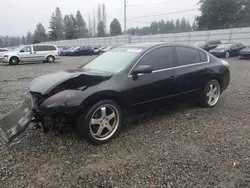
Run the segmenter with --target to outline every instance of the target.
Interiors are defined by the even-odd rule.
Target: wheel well
[[[20,61],[20,60],[17,56],[13,56],[9,59],[11,60],[13,58],[17,58],[19,63]]]
[[[52,56],[55,60],[55,56],[51,54],[47,56],[46,59],[48,59],[48,57]]]
[[[219,82],[221,89],[223,86],[223,82],[222,77],[221,79],[218,75],[218,77],[213,77],[212,80],[217,80]],[[211,81],[211,80],[210,79],[210,81]]]
[[[80,111],[82,112],[88,109],[95,104],[100,101],[105,100],[111,100],[117,103],[122,110],[122,111],[126,110],[124,109],[125,107],[123,103],[118,97],[112,95],[104,94],[100,94],[102,95],[94,96],[93,96],[89,98],[86,100],[87,102],[82,101],[81,107],[82,107]]]

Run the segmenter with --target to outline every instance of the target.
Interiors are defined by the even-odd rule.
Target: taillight
[[[224,64],[222,65],[226,66],[228,69],[230,67],[229,63],[227,61],[223,60],[220,61]]]

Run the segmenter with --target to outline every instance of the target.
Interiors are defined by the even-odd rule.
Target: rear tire
[[[77,130],[80,135],[86,140],[90,143],[96,145],[100,145],[105,143],[118,136],[119,132],[121,131],[123,120],[122,112],[121,108],[117,105],[117,103],[111,100],[103,100],[99,102],[90,107],[78,117],[77,122]]]
[[[19,63],[19,59],[17,57],[13,57],[9,60],[9,64],[12,65],[17,65]]]
[[[229,58],[230,56],[230,52],[227,51],[225,54],[225,58]]]
[[[47,58],[47,62],[50,63],[54,63],[55,61],[55,57],[51,56],[48,56]]]
[[[200,102],[202,106],[206,108],[210,108],[214,107],[218,103],[220,96],[221,92],[221,88],[220,83],[216,80],[211,80],[205,87],[201,97],[201,101]]]

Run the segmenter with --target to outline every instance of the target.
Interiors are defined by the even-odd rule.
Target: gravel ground
[[[235,59],[228,60],[230,64],[232,73],[230,86],[221,97],[218,105],[212,109],[206,109],[184,105],[166,110],[162,110],[144,118],[142,122],[126,126],[126,128],[120,137],[105,145],[99,146],[89,145],[76,134],[71,132],[60,135],[53,133],[44,134],[40,131],[30,128],[22,135],[19,143],[8,146],[0,139],[0,188],[11,187],[15,188],[30,187],[58,188],[107,187],[164,187],[168,188],[177,187],[237,187],[241,188],[250,187],[250,115],[249,111],[250,103],[250,61]],[[29,83],[34,78],[43,74],[81,65],[92,57],[78,57],[70,58],[64,57],[56,64],[27,64],[16,66],[0,65],[0,117],[12,110],[22,102]]]

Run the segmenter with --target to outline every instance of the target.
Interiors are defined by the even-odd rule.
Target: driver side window
[[[23,48],[19,51],[22,52],[31,52],[31,46],[27,46]]]
[[[173,59],[172,48],[173,47],[161,47],[156,49],[155,49],[147,53],[139,62],[136,66],[135,68],[136,68],[142,65],[147,65],[152,67],[153,71],[170,68],[172,68],[174,63]]]

